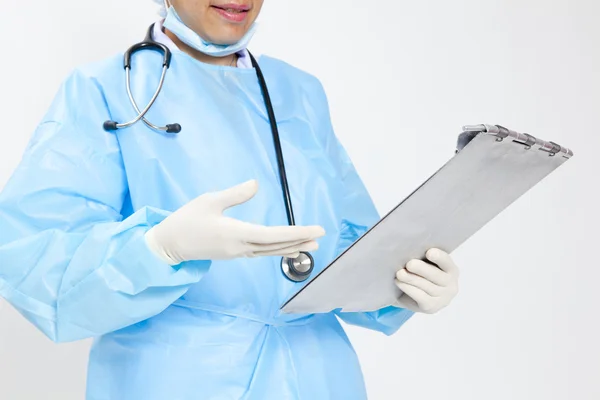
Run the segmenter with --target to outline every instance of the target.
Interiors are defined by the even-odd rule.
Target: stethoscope
[[[151,129],[170,134],[177,134],[182,130],[181,125],[176,123],[159,126],[153,124],[147,120],[145,116],[156,100],[163,87],[166,73],[170,66],[172,54],[166,45],[156,42],[152,37],[154,24],[149,27],[145,40],[134,45],[127,50],[124,55],[124,66],[126,73],[126,88],[129,99],[134,109],[138,113],[137,117],[128,122],[120,123],[113,121],[107,121],[102,125],[106,131],[114,131],[132,126],[141,120]],[[141,112],[131,92],[131,57],[137,52],[145,49],[158,51],[163,54],[162,73],[157,89],[146,107]],[[280,181],[289,225],[294,227],[295,221],[280,139],[274,111],[263,74],[254,56],[249,53],[252,64],[255,69],[263,97],[267,112],[274,143],[278,166]],[[281,261],[281,268],[284,275],[293,282],[304,282],[311,274],[314,268],[314,260],[310,253],[302,251],[296,259],[283,257]]]

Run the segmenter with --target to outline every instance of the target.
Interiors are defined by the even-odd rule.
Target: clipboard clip
[[[568,159],[574,155],[572,151],[553,142],[548,142],[538,139],[531,135],[526,133],[521,133],[511,130],[499,125],[480,124],[476,125],[468,125],[463,127],[463,132],[459,137],[457,152],[461,150],[475,137],[481,133],[490,134],[496,136],[496,141],[501,142],[508,137],[512,138],[513,142],[523,145],[527,151],[535,145],[539,146],[539,150],[546,152],[551,157],[559,154]]]
[[[555,143],[550,141],[550,142],[543,143],[545,144],[539,149],[542,151],[548,152],[549,156],[553,156],[561,152],[563,148],[559,145]]]
[[[516,132],[508,129],[504,127],[499,125],[480,124],[478,125],[468,125],[463,127],[463,131],[467,132],[488,133],[493,134],[498,137],[501,141],[509,136],[520,135]]]

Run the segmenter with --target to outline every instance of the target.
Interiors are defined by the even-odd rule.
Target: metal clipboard
[[[415,258],[422,259],[429,248],[435,247],[451,252],[521,196],[571,157],[573,152],[555,143],[543,141],[528,134],[516,132],[497,125],[465,126],[459,138],[456,155],[317,275],[281,307],[282,312],[291,314],[326,313],[336,309],[349,312],[358,311],[374,311],[393,304],[401,293],[394,283],[395,274],[400,266]]]

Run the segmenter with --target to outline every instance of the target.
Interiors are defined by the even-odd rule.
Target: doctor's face
[[[247,32],[259,14],[263,4],[264,0],[171,0],[170,2],[173,6],[184,23],[193,30],[206,41],[216,44],[233,44],[240,40]]]

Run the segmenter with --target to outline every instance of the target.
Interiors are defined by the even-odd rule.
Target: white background
[[[328,90],[336,132],[347,148],[380,209],[384,213],[452,155],[456,137],[464,123],[497,123],[573,148],[575,157],[527,194],[453,254],[462,269],[461,292],[450,308],[434,316],[417,316],[391,338],[360,329],[349,329],[362,363],[371,399],[428,399],[493,400],[568,399],[591,400],[600,398],[600,351],[598,234],[600,197],[599,182],[600,47],[599,0],[464,0],[380,1],[266,0],[261,27],[250,48],[285,60],[318,76]],[[74,66],[115,54],[142,38],[147,25],[154,19],[154,4],[149,0],[40,0],[22,1],[0,0],[0,122],[0,187],[7,181],[29,138],[61,82]],[[88,342],[54,346],[7,305],[0,302],[0,399],[83,399]]]

